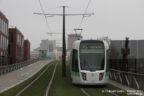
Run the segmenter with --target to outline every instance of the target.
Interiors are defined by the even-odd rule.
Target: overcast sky
[[[127,36],[131,39],[144,39],[144,0],[91,0],[90,4],[88,8],[87,13],[89,13],[93,12],[95,15],[83,19],[82,27],[84,30],[82,33],[84,39],[90,39],[90,38],[94,39],[100,37],[107,36],[112,39],[123,39]],[[58,43],[60,43],[61,37],[61,35],[56,35],[50,36],[45,33],[48,32],[56,32],[61,33],[62,31],[62,17],[58,16],[46,18],[50,27],[47,26],[44,16],[32,14],[35,12],[42,12],[40,7],[39,0],[0,0],[0,11],[2,11],[8,19],[9,21],[9,25],[15,26],[24,34],[25,38],[26,39],[30,40],[31,44],[31,49],[37,48],[39,45],[42,39],[55,39],[59,41]],[[68,6],[66,9],[66,13],[84,13],[85,10],[89,0],[40,0],[44,9],[45,13],[62,13],[62,8],[60,7],[64,5]],[[66,32],[69,33],[74,33],[73,29],[78,27],[80,23],[82,16],[69,16],[71,17],[66,17]]]

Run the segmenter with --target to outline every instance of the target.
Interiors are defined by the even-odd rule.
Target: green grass
[[[34,83],[26,90],[19,96],[43,96],[45,93],[47,87],[51,78],[53,72],[54,66],[56,64],[52,64],[54,65],[50,66],[48,70]]]
[[[113,96],[113,95],[107,92],[105,92],[107,91],[103,89],[106,88],[104,89],[114,90],[119,90],[117,91],[122,90],[112,85],[109,85],[109,84],[106,86],[76,86],[72,85],[70,77],[69,66],[69,64],[67,64],[67,77],[62,77],[62,76],[61,72],[62,68],[60,63],[57,68],[53,83],[50,90],[49,96],[85,96],[80,90],[79,88],[81,87],[85,87],[83,88],[92,96]],[[126,91],[122,93],[116,93],[120,96],[127,96]]]
[[[58,64],[54,79],[54,80],[50,89],[50,91],[49,96],[86,96],[80,91],[80,87],[84,87],[85,90],[92,96],[112,96],[112,95],[104,90],[105,87],[105,89],[114,90],[122,90],[112,85],[102,86],[76,86],[72,85],[70,77],[69,66],[69,64],[67,64],[66,69],[67,67],[67,72],[66,72],[67,77],[62,77],[61,71],[62,71],[62,63]],[[53,71],[54,67],[54,63],[57,63],[55,62],[51,62],[52,64],[53,65],[48,68],[50,69],[46,71],[36,82],[21,94],[20,96],[43,96],[45,92],[47,87]],[[7,91],[3,92],[0,96],[14,96],[27,85],[39,75],[48,65],[47,65],[44,67],[37,73],[29,79],[18,85],[13,88],[12,88]],[[120,96],[128,96],[126,92],[126,91],[122,93],[115,93],[118,94]]]
[[[67,65],[66,69],[67,67],[67,72],[66,73],[67,77],[62,77],[62,71],[61,73],[62,68],[60,63],[57,67],[57,69],[55,75],[54,80],[50,89],[50,91],[49,96],[84,96],[84,95],[80,90],[78,87],[72,85],[70,77],[69,66],[69,64],[67,64]]]
[[[27,80],[16,86],[0,94],[0,96],[14,96],[27,85],[32,81],[38,76],[42,73],[41,72],[49,65],[45,65],[40,71],[33,76]],[[54,63],[56,62],[52,62],[50,63]]]

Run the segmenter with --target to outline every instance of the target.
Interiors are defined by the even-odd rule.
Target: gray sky
[[[90,6],[89,6],[87,11],[88,13],[92,12],[96,13],[93,16],[85,18],[84,19],[81,27],[85,30],[82,33],[84,39],[88,39],[90,38],[94,39],[98,37],[108,36],[112,39],[125,39],[126,36],[130,37],[130,39],[144,39],[144,0],[91,0]],[[62,31],[62,17],[55,17],[47,18],[50,28],[47,27],[46,22],[44,16],[36,15],[32,14],[35,12],[41,12],[41,9],[38,0],[0,0],[0,9],[6,16],[9,20],[9,25],[15,26],[24,34],[25,38],[30,40],[32,49],[38,47],[42,39],[56,39],[60,41],[61,39],[61,35],[57,35],[49,36],[45,33],[50,31],[54,32],[58,32],[61,33]],[[67,13],[83,13],[86,7],[89,0],[41,0],[41,2],[45,11],[45,13],[62,13],[62,8],[59,6],[65,5],[69,7],[66,10]],[[82,16],[72,16],[70,17],[66,17],[66,32],[69,33],[74,33],[73,29],[78,27],[80,23]]]

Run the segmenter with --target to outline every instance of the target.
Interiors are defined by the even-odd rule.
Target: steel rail
[[[85,96],[91,96],[84,88],[80,88],[80,90],[81,90],[84,95],[85,93]]]
[[[28,88],[41,77],[48,69],[52,64],[50,64],[46,67],[48,68],[45,68],[43,72],[36,78],[25,87],[14,96],[19,96]]]
[[[58,64],[58,62],[55,66],[52,76],[47,88],[45,93],[44,96],[48,96],[50,89],[51,86],[55,75],[56,69]]]

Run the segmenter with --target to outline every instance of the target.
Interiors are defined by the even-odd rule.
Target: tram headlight
[[[82,72],[82,74],[81,72],[83,80],[87,80],[86,75],[87,74]]]
[[[104,73],[99,73],[99,80],[103,80]]]

